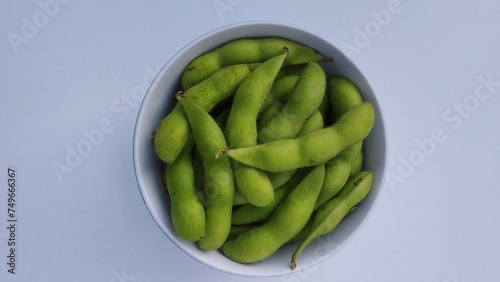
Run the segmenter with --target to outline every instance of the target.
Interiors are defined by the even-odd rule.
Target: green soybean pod
[[[301,241],[305,239],[309,234],[310,233],[313,226],[313,222],[314,214],[313,215],[309,220],[302,230],[293,238],[288,242],[291,243]],[[352,207],[347,213],[345,217],[344,218],[356,211],[359,208],[355,207]]]
[[[300,137],[321,129],[323,128],[323,115],[318,111],[316,111],[304,124],[297,135],[297,137]],[[297,169],[292,169],[292,170],[281,172],[266,172],[272,184],[275,189],[286,183],[297,171]]]
[[[195,153],[193,163],[195,171],[195,191],[198,198],[201,203],[206,206],[207,201],[207,197],[205,191],[205,184],[203,164],[200,153],[195,150]],[[243,205],[249,202],[240,194],[236,190],[233,200],[233,205]]]
[[[268,123],[272,118],[280,113],[283,109],[284,108],[284,104],[280,101],[274,101],[274,102],[261,112],[259,118],[258,116],[257,126],[258,130],[263,126],[261,125]]]
[[[240,225],[248,223],[253,223],[262,221],[268,219],[277,206],[284,198],[288,192],[286,188],[282,186],[276,189],[274,194],[273,201],[269,204],[265,206],[261,207],[253,205],[249,203],[238,206],[233,212],[232,217],[232,225]]]
[[[308,62],[304,62],[306,63],[296,64],[289,65],[291,64],[286,64],[280,71],[278,74],[276,79],[279,80],[287,76],[294,76],[298,77],[303,70],[303,69]]]
[[[277,189],[291,179],[293,176],[297,171],[297,169],[292,170],[283,172],[266,172],[274,188]]]
[[[162,165],[161,172],[161,176],[162,184],[166,189],[167,187],[167,183],[166,172],[167,168],[165,164],[163,167]]]
[[[232,225],[239,225],[258,222],[266,220],[270,217],[277,207],[290,192],[292,190],[301,182],[310,171],[310,169],[301,169],[290,179],[284,184],[279,187],[275,190],[275,195],[273,201],[268,205],[264,207],[260,207],[250,204],[246,204],[239,207],[234,210],[232,216]]]
[[[272,58],[264,62],[251,73],[240,85],[235,93],[230,112],[226,123],[225,134],[228,144],[232,147],[237,148],[257,144],[257,119],[261,106],[288,54],[288,50],[285,48],[283,53]],[[266,173],[258,169],[241,164],[237,162],[233,162],[233,166],[235,178],[236,188],[249,202],[257,206],[266,206],[272,202],[274,195],[274,188]]]
[[[203,165],[203,161],[201,157],[201,155],[193,143],[194,148],[193,157],[193,165],[195,181],[195,190],[197,193],[199,195],[204,193],[204,180]],[[202,199],[199,199],[203,202],[201,203],[205,203],[206,197],[205,199],[204,194]]]
[[[299,137],[306,135],[315,131],[323,128],[323,119],[322,114],[317,110],[304,124],[300,131],[296,136]],[[295,173],[296,169],[282,172],[267,172],[273,186],[276,189],[288,181]],[[270,107],[269,107],[262,117],[263,121],[267,119],[267,116],[263,116],[265,115],[277,113],[279,111],[278,108],[282,107],[281,103],[277,101]],[[273,111],[275,113],[269,113]]]
[[[322,114],[317,110],[306,122],[303,126],[297,137],[300,137],[321,129],[323,128],[323,119]],[[297,171],[297,169],[287,171],[283,172],[267,172],[273,186],[276,189],[285,183],[293,177]]]
[[[330,95],[325,94],[329,91],[328,87],[327,89],[323,98],[323,99],[318,108],[318,111],[322,114],[324,123],[325,126],[329,126],[333,123],[332,114],[332,108],[331,104]]]
[[[225,151],[232,159],[250,166],[258,168],[265,171],[276,172],[280,172],[323,163],[331,159],[344,149],[363,140],[370,132],[373,126],[375,115],[373,107],[370,102],[363,102],[362,104],[352,108],[343,115],[335,124],[330,127],[318,130],[302,137],[298,138],[279,140],[257,145],[227,150]]]
[[[230,108],[225,108],[214,117],[214,119],[217,123],[223,132],[224,132],[228,116],[229,116]]]
[[[226,123],[230,112],[230,107],[227,107],[222,110],[214,119],[220,127],[223,132],[224,132]],[[248,203],[248,200],[240,193],[236,190],[235,189],[235,193],[233,202],[233,206],[242,205]]]
[[[225,241],[229,233],[231,225],[231,218],[234,196],[234,177],[229,158],[222,156],[215,157],[220,146],[227,146],[223,133],[219,126],[211,116],[202,108],[194,102],[180,95],[176,96],[186,114],[190,124],[195,143],[202,157],[204,172],[204,188],[206,194],[205,221],[205,236],[197,242],[199,248],[206,251],[218,249]]]
[[[341,117],[344,113],[353,107],[362,103],[362,97],[356,85],[350,80],[344,77],[334,77],[330,79],[329,87],[330,86],[329,94],[332,107],[332,113],[334,121]]]
[[[233,201],[233,206],[237,206],[241,205],[249,203],[248,202],[248,200],[240,193],[236,190],[235,189],[235,193]]]
[[[290,75],[279,78],[277,78],[273,84],[260,109],[260,112],[265,112],[274,102],[278,101],[282,101],[286,99],[286,97],[292,92],[293,88],[299,77],[299,75]]]
[[[195,191],[195,175],[192,154],[193,143],[190,139],[184,147],[178,158],[171,164],[167,166],[165,175],[171,206],[171,216],[173,225],[178,235],[182,238],[188,241],[197,241],[205,236],[205,212],[202,203],[199,201]]]
[[[195,175],[195,190],[199,200],[205,207],[207,198],[204,189],[205,189],[203,167],[203,162],[200,154],[198,150],[195,150],[193,162],[194,169]],[[239,193],[235,191],[233,202],[233,205],[243,205],[249,202]],[[213,119],[218,123],[221,122],[216,120],[219,116]]]
[[[356,158],[362,149],[362,142],[359,142],[345,149],[329,161],[326,167],[325,179],[321,193],[316,204],[316,209],[336,194],[342,188],[349,177],[352,173],[353,166]],[[337,120],[341,116],[347,111],[363,102],[362,97],[356,85],[345,77],[332,77],[329,82],[329,95],[332,107],[332,116],[333,120]]]
[[[257,144],[257,128],[256,124],[260,109],[263,102],[270,90],[277,74],[283,65],[283,63],[288,54],[288,49],[282,49],[282,53],[264,62],[243,80],[238,87],[234,97],[229,115],[226,122],[225,133],[228,143],[232,146],[245,146]]]
[[[181,82],[184,91],[203,80],[218,70],[225,66],[236,64],[251,63],[261,63],[281,53],[284,47],[289,49],[289,55],[284,63],[291,65],[305,63],[311,61],[329,61],[331,59],[324,56],[308,46],[288,39],[273,37],[264,37],[262,38],[245,38],[233,40],[226,43],[193,59],[186,67],[182,74]]]
[[[355,158],[356,158],[361,150],[362,142],[359,142],[343,150],[336,156],[326,163],[325,170],[325,178],[322,189],[318,198],[315,208],[316,209],[337,194],[342,188],[345,184],[351,174],[352,169]]]
[[[299,77],[282,111],[275,116],[260,128],[258,135],[258,140],[263,143],[283,139],[294,138],[299,132],[305,122],[318,108],[322,101],[325,94],[326,86],[326,76],[322,67],[317,62],[309,62],[306,66]]]
[[[234,239],[226,241],[221,248],[223,254],[231,260],[241,263],[254,263],[265,259],[273,254],[282,246],[299,233],[302,228],[306,225],[313,211],[314,204],[320,191],[324,176],[324,165],[322,164],[315,167],[296,187],[283,201],[272,215],[267,222],[260,226],[242,234]]]
[[[229,240],[233,239],[246,232],[258,226],[258,224],[252,223],[248,224],[240,225],[232,225],[227,239]]]
[[[223,100],[233,95],[239,85],[253,70],[257,66],[248,64],[241,64],[239,65],[232,65],[224,68],[207,78],[184,93],[184,97],[188,97],[197,103],[208,112],[216,105]],[[172,111],[160,122],[154,134],[154,148],[159,158],[164,162],[168,164],[173,162],[182,149],[190,133],[190,127],[184,112],[177,104]]]
[[[355,158],[354,162],[352,165],[351,173],[350,176],[352,176],[358,173],[362,170],[363,166],[363,151],[361,150]]]
[[[297,258],[304,248],[308,245],[315,239],[333,230],[340,222],[358,203],[364,199],[369,192],[372,186],[373,176],[370,171],[363,171],[348,180],[338,195],[327,202],[317,210],[312,219],[312,222],[307,236],[301,242],[292,256],[291,263],[291,267],[293,270],[296,266],[296,262]]]
[[[301,137],[316,131],[324,128],[324,123],[323,116],[319,110],[316,110],[307,120],[303,125],[302,127],[297,135],[297,137]]]
[[[322,114],[317,110],[306,122],[297,136],[300,137],[321,129],[323,128],[323,119]],[[297,171],[297,169],[281,172],[267,172],[272,184],[275,189],[278,188],[289,180],[294,176]]]

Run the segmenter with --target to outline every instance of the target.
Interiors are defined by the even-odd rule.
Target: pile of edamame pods
[[[321,65],[332,60],[307,45],[279,37],[234,39],[193,59],[183,71],[174,109],[160,122],[153,135],[154,149],[165,165],[162,169],[164,184],[171,200],[171,217],[176,233],[185,240],[195,242],[202,251],[219,251],[233,261],[249,264],[262,261],[290,242],[299,242],[296,250],[291,257],[291,268],[295,269],[298,256],[307,245],[317,238],[333,230],[367,196],[372,184],[372,172],[363,170],[363,142],[372,129],[375,117],[374,109],[369,102],[364,101],[356,85],[344,76],[328,77]]]

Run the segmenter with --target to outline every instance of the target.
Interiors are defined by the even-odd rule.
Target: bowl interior
[[[172,225],[169,212],[170,208],[168,196],[162,185],[160,170],[162,164],[157,157],[152,144],[151,135],[159,123],[168,113],[175,101],[174,94],[180,89],[179,80],[184,67],[195,57],[224,43],[237,38],[275,36],[287,38],[311,46],[321,53],[334,58],[335,62],[323,64],[327,76],[342,75],[352,80],[359,87],[364,100],[372,103],[376,113],[376,119],[373,129],[364,142],[364,169],[373,171],[374,177],[372,189],[359,206],[358,210],[347,218],[331,233],[319,238],[300,255],[296,272],[315,265],[331,256],[341,248],[354,236],[364,223],[373,209],[382,186],[386,164],[386,144],[384,124],[377,99],[365,77],[348,58],[330,43],[306,30],[285,24],[269,22],[249,22],[224,27],[211,32],[193,41],[171,58],[163,67],[147,92],[143,101],[138,115],[134,137],[134,165],[138,185],[145,203],[155,221],[163,232],[182,250],[197,260],[216,269],[229,273],[247,276],[275,276],[293,273],[289,266],[290,258],[296,246],[292,244],[285,246],[272,256],[260,263],[249,265],[235,263],[216,251],[204,252],[198,249],[196,244],[185,241],[178,237]]]

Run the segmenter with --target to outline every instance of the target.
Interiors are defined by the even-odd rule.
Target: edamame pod
[[[214,119],[217,123],[223,132],[225,131],[225,128],[228,116],[229,116],[230,108],[225,108],[225,109],[218,113],[214,118]]]
[[[329,61],[330,59],[320,54],[309,46],[288,39],[273,37],[265,37],[263,38],[246,38],[233,40],[222,45],[193,59],[187,66],[183,72],[181,80],[184,91],[203,80],[218,70],[225,66],[236,64],[249,63],[261,63],[281,53],[284,47],[289,48],[289,55],[285,62],[288,65],[299,64],[314,61]]]
[[[231,158],[239,162],[267,171],[276,172],[280,172],[323,163],[331,159],[344,149],[354,144],[363,140],[370,132],[373,126],[374,120],[374,110],[370,102],[365,102],[346,112],[335,124],[330,127],[319,130],[299,138],[280,140],[252,146],[226,150],[225,151]]]
[[[261,113],[257,123],[258,125],[258,129],[259,131],[263,124],[267,124],[273,117],[277,115],[282,111],[284,106],[282,102],[280,101],[275,101],[270,105],[263,111]]]
[[[214,106],[223,100],[233,95],[239,85],[254,69],[256,65],[244,64],[232,65],[224,68],[207,78],[184,93],[184,97],[189,97],[204,109],[209,112]],[[190,128],[184,112],[177,104],[172,111],[160,122],[154,134],[154,148],[159,158],[164,162],[168,164],[173,162],[182,149],[190,133]]]
[[[297,172],[297,169],[292,170],[283,172],[267,172],[268,176],[271,181],[272,184],[275,189],[279,188],[281,186],[291,179],[293,175]]]
[[[321,193],[316,204],[316,208],[317,208],[334,196],[342,188],[349,177],[352,173],[353,166],[357,157],[361,153],[362,147],[362,142],[359,142],[345,149],[329,161],[326,167],[325,179]],[[337,120],[341,116],[347,111],[363,102],[362,97],[355,84],[346,78],[342,77],[335,77],[329,80],[330,84],[329,94],[332,107],[332,116],[333,120]]]
[[[308,221],[311,215],[324,178],[324,165],[320,164],[313,169],[281,203],[268,221],[262,225],[242,234],[234,239],[226,241],[221,248],[223,254],[227,257],[234,261],[242,263],[254,263],[262,260],[270,256],[277,250],[292,238],[298,234]]]
[[[233,166],[236,189],[248,202],[255,206],[264,207],[272,203],[274,196],[274,188],[266,172],[259,169],[236,162],[233,162]]]
[[[171,207],[171,216],[173,225],[178,235],[185,240],[194,242],[204,237],[205,233],[205,211],[195,192],[195,174],[192,159],[192,153],[193,143],[190,139],[184,147],[178,158],[171,164],[167,166],[165,175],[168,194],[169,192]]]
[[[216,158],[216,154],[220,146],[227,146],[223,133],[219,126],[211,116],[202,108],[194,102],[180,95],[176,96],[186,114],[190,124],[195,143],[202,158],[204,170],[204,182],[207,201],[205,209],[205,237],[197,241],[199,249],[207,251],[218,249],[225,241],[229,233],[231,225],[231,217],[234,195],[234,177],[229,158],[222,156]]]
[[[265,112],[274,102],[278,101],[282,101],[292,92],[293,88],[299,77],[299,75],[289,75],[281,78],[277,78],[273,84],[261,107],[260,112]]]
[[[309,118],[304,124],[297,135],[297,137],[300,137],[324,128],[324,125],[323,116],[320,111],[316,110]]]
[[[235,94],[225,129],[225,135],[230,146],[236,148],[257,144],[257,118],[264,99],[271,88],[275,78],[282,66],[284,61],[288,54],[288,50],[285,48],[283,53],[264,62],[245,78],[238,88]],[[261,207],[269,205],[273,201],[274,193],[274,189],[270,180],[265,172],[255,168],[237,162],[233,162],[236,189],[252,204]]]
[[[237,206],[241,205],[249,203],[247,202],[249,201],[240,194],[236,189],[233,201],[233,206]]]
[[[324,125],[327,126],[331,125],[333,122],[332,118],[332,114],[331,103],[329,95],[324,95],[323,99],[318,108],[318,111],[322,114],[324,122]]]
[[[305,62],[301,64],[295,64],[289,65],[291,64],[286,64],[280,71],[277,76],[277,80],[279,80],[287,76],[299,76],[305,66],[308,62]],[[327,61],[329,60],[328,58]],[[318,60],[321,61],[323,60]]]
[[[291,243],[304,240],[309,234],[311,231],[313,223],[314,213],[313,215],[309,220],[302,230],[293,238],[288,242]],[[356,211],[359,208],[355,207],[352,207],[347,213],[344,218]]]
[[[317,110],[306,122],[297,136],[298,137],[303,136],[323,128],[323,119],[322,114]],[[275,189],[279,188],[280,186],[284,184],[294,176],[297,171],[297,169],[287,171],[283,172],[267,172],[268,175]]]
[[[354,160],[358,155],[361,150],[362,142],[359,142],[343,150],[336,156],[327,162],[325,169],[325,180],[321,191],[316,204],[315,209],[316,209],[337,194],[342,188],[344,186],[350,175],[353,167]]]
[[[312,220],[308,235],[306,237],[300,244],[292,256],[291,263],[291,268],[295,270],[297,258],[304,248],[315,239],[333,230],[340,222],[352,209],[356,205],[362,200],[363,200],[370,191],[373,179],[373,174],[369,171],[363,171],[349,179],[338,195],[337,195],[318,209],[311,220]]]
[[[253,145],[257,143],[257,128],[256,124],[258,115],[263,102],[272,86],[275,78],[280,69],[283,65],[284,60],[287,56],[289,50],[285,49],[283,53],[270,59],[263,63],[258,67],[241,82],[236,91],[228,118],[226,123],[225,134],[229,144],[234,147],[239,147]]]
[[[343,114],[354,106],[358,105],[362,103],[362,97],[357,87],[353,82],[348,79],[344,77],[334,77],[330,79],[330,88],[329,92],[332,108],[332,113],[334,121],[339,119]]]
[[[356,157],[353,164],[352,163],[352,168],[350,176],[352,176],[358,173],[362,170],[363,164],[363,151],[361,150]]]
[[[303,126],[297,137],[300,137],[321,129],[323,128],[323,119],[322,114],[317,110],[306,122]],[[287,171],[283,172],[267,172],[268,175],[275,189],[279,188],[280,186],[284,184],[294,176],[297,171],[297,169]]]
[[[199,196],[198,199],[203,203],[201,204],[205,204],[206,200],[206,198],[204,194],[204,179],[203,166],[203,162],[200,154],[199,152],[195,147],[193,155],[193,165],[195,181],[195,190],[198,196]]]
[[[258,136],[259,141],[263,143],[283,139],[294,138],[298,133],[307,119],[317,110],[322,101],[325,94],[326,86],[326,76],[322,67],[317,62],[309,62],[306,66],[299,77],[282,111],[275,116],[260,128]]]
[[[228,236],[228,240],[229,240],[233,239],[246,232],[252,229],[257,227],[258,225],[251,223],[252,224],[236,225],[232,225]]]
[[[241,205],[234,210],[232,216],[232,224],[235,225],[242,225],[242,224],[259,222],[268,219],[279,203],[286,197],[288,190],[283,186],[276,189],[274,194],[273,201],[269,204],[262,207],[256,206],[250,203]]]
[[[166,171],[166,165],[161,168],[161,176],[162,184],[166,189],[167,187]]]
[[[266,220],[270,217],[277,207],[282,201],[304,178],[310,171],[310,169],[301,169],[290,179],[286,183],[279,187],[275,191],[275,195],[273,201],[268,205],[264,207],[260,207],[250,204],[246,204],[239,207],[233,211],[232,218],[232,225],[239,225],[258,222]]]

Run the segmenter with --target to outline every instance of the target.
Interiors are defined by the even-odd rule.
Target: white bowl
[[[144,201],[154,220],[171,241],[186,253],[206,265],[225,272],[245,276],[274,276],[290,274],[313,266],[327,259],[343,247],[359,230],[367,220],[375,205],[381,190],[386,166],[386,136],[380,108],[375,95],[366,79],[354,64],[332,44],[314,34],[299,27],[275,22],[246,22],[219,28],[198,38],[189,44],[172,57],[162,68],[144,97],[137,119],[134,137],[134,164],[137,181]],[[218,251],[206,252],[199,250],[195,243],[185,241],[178,236],[172,226],[168,195],[162,185],[160,166],[162,165],[153,148],[151,136],[159,122],[167,115],[175,102],[174,94],[180,89],[179,83],[181,74],[187,64],[197,56],[231,40],[246,37],[265,37],[269,36],[284,37],[310,46],[326,56],[334,58],[335,62],[323,64],[328,76],[341,75],[351,79],[359,88],[365,101],[371,102],[376,112],[375,125],[364,143],[364,169],[373,171],[374,181],[371,191],[359,206],[359,209],[343,221],[333,232],[317,239],[315,243],[308,246],[299,257],[297,268],[292,271],[290,267],[290,259],[296,245],[292,244],[283,247],[269,258],[259,263],[246,265],[230,261]]]

